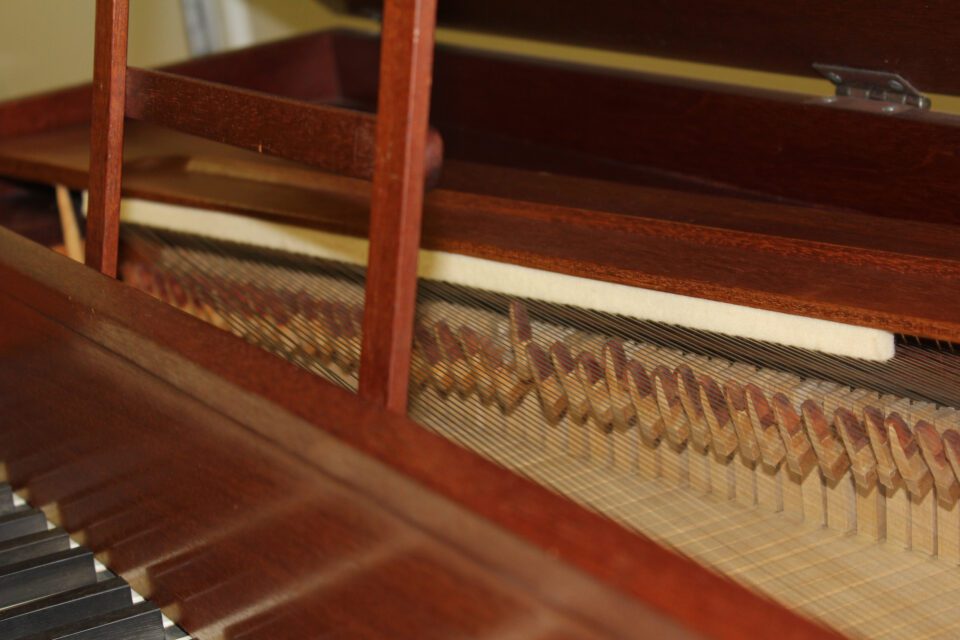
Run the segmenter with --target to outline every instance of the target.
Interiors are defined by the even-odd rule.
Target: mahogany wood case
[[[960,8],[949,2],[834,3],[706,2],[556,1],[546,19],[540,2],[401,0],[330,0],[343,11],[383,18],[382,37],[333,30],[147,70],[126,66],[128,0],[98,0],[94,84],[0,104],[0,176],[90,190],[85,268],[0,228],[0,471],[10,483],[198,638],[301,638],[325,632],[338,637],[723,638],[831,638],[840,636],[649,540],[424,429],[405,417],[420,247],[623,284],[876,328],[951,343],[960,342],[960,119],[918,108],[883,111],[853,99],[802,96],[433,46],[437,25],[808,75],[814,62],[896,70],[926,91],[956,92],[956,47],[942,35],[960,25]],[[221,210],[371,239],[358,395],[351,393],[116,281],[120,196]],[[869,34],[858,16],[871,12]]]

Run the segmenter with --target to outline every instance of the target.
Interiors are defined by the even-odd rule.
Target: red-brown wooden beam
[[[420,240],[425,171],[425,152],[428,124],[436,9],[436,0],[386,0],[382,27],[376,158],[371,207],[370,240],[359,386],[360,395],[400,414],[406,410],[416,288],[417,260]]]
[[[96,10],[94,73],[92,108],[89,201],[86,246],[86,264],[113,278],[116,274],[124,125],[129,0],[98,0]]]
[[[314,104],[170,73],[130,67],[127,72],[126,101],[126,117],[150,122],[227,144],[304,163],[346,176],[369,179],[373,176],[375,152],[376,116],[355,110]],[[438,132],[430,131],[426,153],[428,175],[436,176],[440,168],[442,143]]]

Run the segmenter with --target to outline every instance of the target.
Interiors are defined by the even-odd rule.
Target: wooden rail
[[[208,139],[309,164],[342,175],[373,180],[370,253],[359,394],[402,414],[406,409],[416,285],[416,271],[425,180],[438,175],[442,150],[439,136],[428,127],[436,0],[402,0],[387,3],[382,42],[378,117],[346,109],[311,104],[177,74],[126,67],[129,0],[98,0],[90,162],[90,204],[86,263],[109,276],[116,276],[125,115]]]
[[[436,7],[436,0],[400,0],[385,3],[381,50],[376,167],[371,202],[370,235],[359,386],[360,396],[400,413],[406,411],[416,292],[417,262],[421,231],[426,151],[425,145],[428,126]]]
[[[266,154],[279,156],[345,176],[372,179],[374,170],[376,116],[358,111],[308,103],[203,80],[189,78],[178,74],[130,67],[127,72],[126,116],[227,144]],[[427,136],[428,175],[438,172],[441,154],[439,135],[433,132]]]
[[[129,5],[129,0],[98,0],[96,8],[95,48],[91,135],[89,203],[85,258],[88,265],[111,277],[116,276],[124,129],[125,93]]]

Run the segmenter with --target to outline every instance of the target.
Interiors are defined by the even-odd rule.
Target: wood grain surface
[[[430,173],[429,158],[433,155],[426,144],[429,117],[436,7],[436,0],[400,0],[386,4],[383,29],[377,119],[375,172],[372,186],[369,231],[370,246],[366,277],[359,387],[359,394],[365,399],[399,413],[406,413],[412,343],[425,176]]]
[[[952,36],[960,26],[960,8],[948,0],[936,0],[919,4],[905,0],[896,0],[879,4],[865,0],[838,2],[823,0],[792,3],[739,0],[735,2],[638,0],[560,0],[551,3],[549,12],[536,0],[465,0],[441,3],[437,22],[445,27],[632,52],[799,75],[814,75],[813,62],[898,72],[927,92],[960,93],[960,85],[954,72],[960,62]],[[376,0],[326,0],[355,14],[377,16],[381,3]]]
[[[348,109],[312,104],[170,73],[131,68],[127,72],[127,116],[209,139],[266,154],[279,156],[343,175],[371,180],[374,169],[376,116]],[[440,136],[434,130],[426,138],[428,166],[422,175],[437,176],[442,155]]]
[[[844,100],[826,104],[820,97],[758,90],[654,76],[480,55],[453,49],[439,50],[437,55],[432,120],[448,143],[447,157],[468,159],[478,142],[502,139],[539,145],[541,151],[528,157],[486,150],[483,161],[537,170],[550,159],[550,150],[601,159],[618,167],[649,167],[665,173],[812,204],[844,208],[887,217],[957,223],[960,192],[955,176],[960,172],[960,118],[917,110],[893,116],[844,108]],[[355,67],[364,40],[343,40],[342,60],[352,68],[342,76],[356,83],[363,72]],[[370,87],[356,87],[364,96]]]
[[[251,628],[241,625],[360,624],[371,638],[387,631],[363,627],[394,615],[404,638],[439,620],[454,634],[487,630],[496,638],[501,627],[485,621],[540,604],[572,624],[573,636],[647,637],[668,631],[630,600],[677,619],[687,628],[717,638],[750,638],[776,627],[786,638],[837,637],[732,583],[393,414],[386,413],[272,355],[0,229],[0,288],[4,331],[0,340],[0,395],[5,416],[0,442],[5,473],[110,563],[190,627],[211,630]],[[325,584],[325,565],[336,558],[375,558],[382,542],[393,560]],[[475,599],[461,600],[460,578],[484,585]],[[448,586],[423,599],[401,595],[428,584]],[[401,529],[428,531],[442,549],[412,532],[409,549]],[[450,548],[464,552],[456,579],[449,576],[457,556]],[[78,393],[82,389],[111,389],[111,393]],[[253,606],[275,595],[263,611]],[[301,602],[317,604],[294,614]]]
[[[960,341],[957,260],[960,232],[955,226],[886,219],[856,214],[538,174],[447,161],[441,183],[425,197],[423,243],[425,247],[677,293],[951,341]],[[174,134],[131,124],[128,135],[125,195],[251,215],[358,236],[368,234],[369,183],[313,172],[301,174],[294,167],[274,162],[264,163],[240,150],[196,144]],[[0,142],[0,169],[83,188],[86,178],[86,131],[79,128],[68,135],[39,135],[3,159],[6,147]]]
[[[85,246],[85,260],[88,265],[111,277],[116,275],[119,234],[119,217],[123,153],[129,0],[97,0],[96,17],[90,153],[89,206]]]
[[[846,109],[843,100],[828,104],[818,97],[742,89],[731,86],[525,60],[439,46],[436,57],[432,103],[433,124],[444,138],[448,158],[651,184],[677,184],[849,209],[882,216],[950,223],[958,220],[954,204],[960,197],[960,184],[953,178],[960,169],[958,118],[935,113],[912,112],[890,115]],[[345,32],[325,32],[195,60],[165,69],[170,72],[301,100],[314,100],[375,111],[379,52],[376,38]],[[23,134],[76,121],[84,88],[17,101],[0,106],[0,135]]]
[[[441,48],[438,53],[432,111],[448,145],[448,163],[439,188],[425,199],[425,245],[662,290],[955,341],[959,338],[956,303],[957,232],[945,224],[955,220],[960,161],[955,120],[934,114],[888,117],[858,113],[790,97],[725,92],[710,88],[496,58]],[[365,234],[369,194],[362,185],[317,173],[298,175],[293,167],[213,144],[135,126],[127,147],[125,194],[269,217],[355,234]],[[377,45],[369,37],[330,32],[191,63],[190,74],[238,80],[247,65],[250,85],[299,95],[313,91],[324,100],[369,105],[376,96]],[[79,126],[0,140],[0,173],[79,187],[86,183],[87,133]],[[307,81],[301,87],[293,77],[271,78],[265,68],[286,56]],[[319,73],[334,69],[336,82],[316,83],[300,55],[309,52]],[[523,221],[551,216],[561,210],[562,223],[542,228]],[[688,188],[693,183],[698,194],[642,188],[649,184]],[[518,233],[512,235],[508,213],[518,213]],[[617,227],[619,238],[596,230],[605,224]],[[677,170],[695,172],[694,180],[677,180]],[[3,108],[22,115],[22,101]],[[654,163],[641,173],[630,162]],[[627,214],[634,220],[624,221],[607,213]],[[557,244],[545,247],[540,233]],[[795,207],[798,199],[818,206]]]

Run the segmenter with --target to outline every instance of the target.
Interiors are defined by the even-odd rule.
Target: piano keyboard
[[[189,640],[189,636],[161,614],[156,606],[139,595],[121,578],[113,574],[94,558],[93,552],[72,541],[67,533],[48,521],[42,511],[30,507],[5,484],[0,484],[0,639],[9,640]]]

